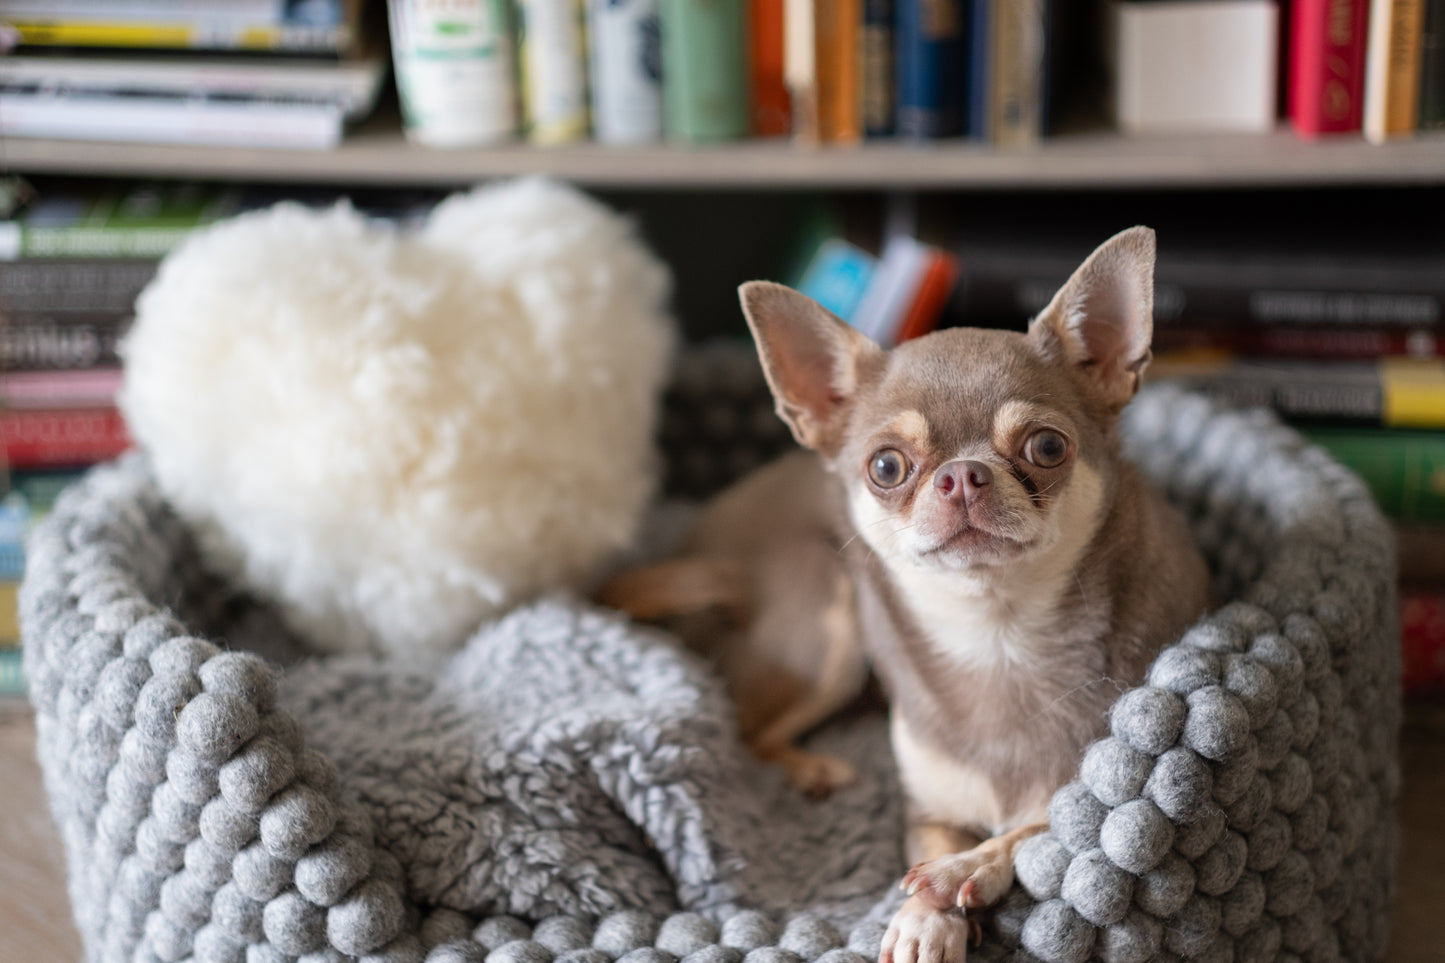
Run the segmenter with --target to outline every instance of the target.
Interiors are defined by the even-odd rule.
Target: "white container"
[[[658,141],[662,135],[661,51],[658,0],[588,0],[587,14],[590,43],[590,68],[594,137],[598,142],[610,144],[631,144]]]
[[[524,111],[528,138],[536,144],[555,145],[585,139],[589,132],[588,83],[583,0],[517,0],[516,8],[521,19],[520,35]]]
[[[1130,133],[1239,131],[1268,132],[1276,127],[1277,39],[1279,16],[1277,0],[1172,0],[1168,2],[1121,2],[1115,4],[1115,106],[1119,127]]]
[[[513,139],[517,132],[517,98],[506,0],[388,0],[394,62],[406,136],[411,141],[431,147],[465,147]]]

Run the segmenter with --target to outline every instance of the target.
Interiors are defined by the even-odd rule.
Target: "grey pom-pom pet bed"
[[[401,664],[354,657],[304,659],[265,605],[207,574],[187,530],[161,498],[142,456],[92,470],[34,535],[22,600],[25,653],[48,796],[67,851],[72,904],[89,960],[320,961],[343,960],[521,963],[865,963],[874,957],[903,871],[901,816],[882,715],[862,712],[828,725],[816,740],[859,765],[861,782],[821,803],[800,798],[738,745],[717,681],[663,637],[569,597],[543,598],[480,630],[459,654],[433,662]],[[987,921],[977,960],[1148,961],[1377,960],[1384,954],[1398,843],[1393,811],[1400,778],[1394,743],[1400,710],[1390,531],[1358,480],[1266,415],[1223,411],[1200,397],[1156,387],[1132,404],[1123,427],[1129,451],[1187,514],[1226,602],[1159,657],[1143,686],[1124,693],[1111,714],[1111,735],[1093,746],[1051,808],[1051,828],[1019,853],[1016,888]],[[754,365],[704,353],[689,359],[669,400],[673,488],[716,482],[777,444],[778,432]]]

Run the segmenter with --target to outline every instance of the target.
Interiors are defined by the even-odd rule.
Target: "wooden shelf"
[[[391,120],[380,119],[356,131],[335,151],[309,151],[195,147],[9,138],[0,140],[0,168],[14,173],[189,178],[277,182],[452,187],[503,176],[542,172],[594,187],[653,190],[757,190],[790,189],[936,190],[991,188],[1203,188],[1445,184],[1445,134],[1434,133],[1377,147],[1352,137],[1306,142],[1283,130],[1265,135],[1123,136],[1108,132],[1053,137],[1034,150],[1000,151],[956,140],[931,143],[870,142],[856,147],[801,148],[782,141],[745,141],[701,147],[667,145],[627,148],[583,144],[549,149],[520,145],[486,149],[436,150],[409,145]]]

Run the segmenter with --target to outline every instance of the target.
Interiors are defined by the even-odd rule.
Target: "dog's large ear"
[[[1155,233],[1147,227],[1132,227],[1105,241],[1089,256],[1030,325],[1028,337],[1045,358],[1080,369],[1091,388],[1110,409],[1118,411],[1134,396],[1140,386],[1143,370],[1150,359],[1153,316],[1153,278],[1155,259]]]
[[[876,344],[807,296],[780,284],[751,280],[738,289],[742,307],[757,344],[765,375],[775,398],[777,410],[802,445],[831,456],[840,444],[846,415],[867,372],[882,364],[883,352]]]

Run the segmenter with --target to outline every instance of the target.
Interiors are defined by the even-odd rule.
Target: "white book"
[[[661,140],[663,127],[662,106],[660,30],[658,0],[588,0],[587,10],[590,45],[589,56],[594,136],[598,142],[611,144],[643,143]]]
[[[385,62],[378,56],[352,61],[310,61],[291,58],[236,59],[219,57],[174,59],[89,56],[54,56],[14,54],[0,58],[0,87],[31,86],[62,92],[191,94],[197,93],[335,101],[350,120],[366,115],[375,104],[385,75]]]
[[[1418,124],[1419,78],[1424,6],[1419,0],[1372,0],[1369,5],[1362,119],[1362,135],[1372,143],[1380,144],[1393,137],[1407,136],[1414,133]]]
[[[223,19],[256,23],[279,23],[285,18],[286,4],[283,0],[0,0],[0,17],[20,17],[37,20],[84,20],[113,23],[126,21],[181,22],[199,19]],[[324,11],[339,7],[337,3],[322,4],[318,7]]]
[[[98,95],[68,96],[28,90],[0,89],[0,136],[266,148],[329,149],[340,143],[344,127],[343,110],[334,103],[299,101]]]
[[[784,82],[792,101],[792,122],[794,139],[807,143],[815,143],[819,138],[819,126],[815,36],[815,17],[814,0],[784,0]]]
[[[927,266],[928,247],[907,234],[895,234],[888,238],[870,282],[854,313],[853,323],[856,328],[883,347],[891,347],[895,342],[903,320],[916,297]]]

